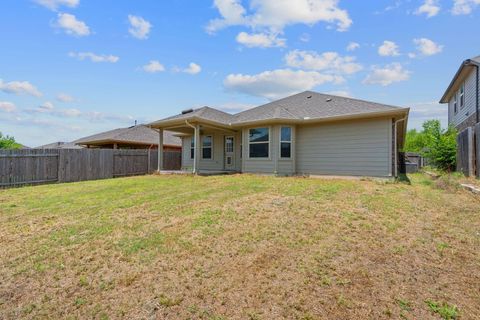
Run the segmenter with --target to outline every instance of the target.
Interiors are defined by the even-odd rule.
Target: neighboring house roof
[[[448,103],[451,97],[458,85],[457,81],[465,76],[473,66],[475,66],[480,67],[480,56],[476,56],[478,57],[471,58],[463,61],[452,80],[451,81],[448,87],[440,100],[440,103]]]
[[[365,117],[384,114],[408,114],[408,108],[403,108],[356,99],[318,93],[310,91],[306,91],[250,109],[233,115],[214,109],[207,107],[194,110],[188,113],[178,115],[157,121],[150,124],[150,126],[154,127],[176,122],[180,120],[204,120],[230,126],[240,126],[258,122],[287,120],[293,122],[309,122],[309,121],[340,118],[352,118]]]
[[[74,141],[75,144],[80,145],[91,145],[113,143],[135,144],[148,145],[158,145],[158,132],[144,125],[138,125],[126,128],[120,128],[100,133],[79,139]],[[164,131],[164,145],[171,146],[181,146],[181,139],[173,135],[173,133],[169,131]]]
[[[76,146],[74,142],[56,142],[52,143],[36,147],[34,148],[37,149],[81,149],[82,147],[77,145]]]

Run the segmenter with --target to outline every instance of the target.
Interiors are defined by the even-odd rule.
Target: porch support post
[[[198,174],[200,170],[200,156],[201,150],[200,131],[200,125],[196,123],[194,133],[194,169],[193,167],[194,174]]]
[[[163,130],[161,127],[159,130],[158,150],[158,171],[160,172],[163,168]]]

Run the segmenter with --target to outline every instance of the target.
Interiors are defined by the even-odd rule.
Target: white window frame
[[[213,149],[214,143],[214,136],[212,135],[203,135],[201,138],[201,143],[202,141],[201,148],[201,159],[204,160],[213,160],[214,158],[214,147]],[[211,157],[209,158],[204,158],[203,155],[203,150],[209,148],[211,149]],[[206,148],[203,144],[204,140],[206,137],[210,137],[211,139],[211,146],[207,147]]]
[[[293,130],[292,126],[280,126],[279,135],[279,159],[285,160],[289,160],[292,159],[292,154],[293,136]],[[281,144],[284,143],[290,143],[290,156],[288,157],[282,157],[281,152]],[[290,141],[283,141],[282,138],[282,128],[289,128],[290,130]]]
[[[463,82],[460,88],[459,93],[460,99],[459,97],[460,103],[460,109],[464,109],[463,108],[465,104],[465,85]]]
[[[260,126],[256,127],[253,127],[247,128],[246,134],[247,140],[247,144],[248,148],[247,149],[247,159],[252,160],[271,160],[271,139],[272,127],[270,126]],[[250,144],[262,144],[264,143],[268,143],[268,157],[250,157]],[[269,137],[268,141],[254,142],[250,142],[250,130],[254,129],[258,129],[259,128],[267,128],[268,130],[268,137]]]
[[[458,112],[457,96],[457,93],[454,94],[453,107],[453,109],[455,116]]]

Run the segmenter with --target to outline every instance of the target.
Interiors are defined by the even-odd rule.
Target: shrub
[[[450,126],[446,129],[442,129],[439,120],[429,120],[422,123],[423,130],[419,132],[416,129],[408,130],[405,143],[404,151],[409,152],[416,152],[429,159],[431,164],[443,171],[453,171],[456,166],[456,151],[457,147],[456,140],[457,133],[456,129]]]
[[[5,137],[0,131],[0,149],[18,149],[22,146],[20,144],[16,143],[15,138],[7,135]]]

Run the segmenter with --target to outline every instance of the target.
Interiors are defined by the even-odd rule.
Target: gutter
[[[193,174],[196,174],[197,172],[196,164],[197,154],[197,145],[198,141],[194,141],[194,150],[193,167]],[[194,136],[193,134],[194,139],[196,138],[197,134],[197,127],[189,123],[188,120],[185,120],[185,124],[190,127],[194,129]]]

